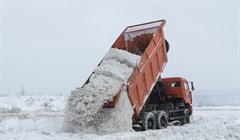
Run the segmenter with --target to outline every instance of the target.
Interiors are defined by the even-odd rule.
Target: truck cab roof
[[[184,78],[180,77],[170,77],[166,78],[162,78],[161,80],[165,82],[169,82],[180,81],[186,82],[188,81]]]

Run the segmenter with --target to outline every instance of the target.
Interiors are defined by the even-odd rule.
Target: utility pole
[[[25,93],[24,88],[22,85],[21,94],[23,97]]]

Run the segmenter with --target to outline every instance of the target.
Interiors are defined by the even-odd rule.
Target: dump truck
[[[133,108],[134,112],[132,119],[132,128],[138,131],[152,129],[167,128],[168,122],[177,121],[181,122],[181,124],[190,123],[190,116],[192,113],[192,92],[194,89],[193,82],[189,82],[185,79],[180,77],[162,78],[161,75],[168,61],[168,57],[167,53],[169,50],[169,43],[165,38],[163,28],[166,22],[167,21],[163,20],[156,21],[140,24],[127,27],[120,35],[113,44],[111,48],[115,48],[127,51],[128,52],[142,56],[140,62],[131,75],[127,83],[122,85],[121,89],[116,94],[113,99],[103,105],[106,108],[114,108],[118,101],[120,93],[124,86],[127,86],[127,90],[128,96]],[[89,82],[89,79],[88,79],[83,86]]]

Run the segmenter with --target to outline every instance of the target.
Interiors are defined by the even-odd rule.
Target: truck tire
[[[167,115],[164,111],[161,111],[158,116],[158,123],[159,129],[167,128],[168,124],[168,120]]]
[[[170,48],[170,46],[167,40],[165,39],[166,51],[168,52]]]
[[[185,108],[184,113],[185,118],[181,120],[181,125],[183,125],[187,123],[190,123],[190,113],[188,109],[186,109]]]
[[[153,130],[156,129],[156,123],[157,125],[156,120],[156,119],[153,113],[151,112],[147,112],[146,114],[145,112],[143,123],[144,130],[149,130],[149,129]]]
[[[185,123],[190,123],[190,111],[187,109],[186,108],[184,112],[185,116]]]

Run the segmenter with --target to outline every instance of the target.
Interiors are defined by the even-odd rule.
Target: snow
[[[138,25],[130,27],[128,27],[126,31],[123,33],[129,32],[133,32],[139,30],[150,28],[152,28],[160,26],[160,25],[162,22],[163,21],[159,21],[157,22],[156,22],[148,24]]]
[[[56,95],[50,97],[46,95],[39,95],[37,96],[4,96],[0,98],[0,104],[1,104],[0,108],[0,112],[9,112],[16,113],[22,111],[38,111],[45,110],[43,111],[50,110],[54,111],[57,110],[63,110],[65,107],[65,105],[61,103],[66,102],[66,97],[64,96]]]
[[[92,129],[103,130],[107,130],[114,131],[112,130],[120,131],[124,131],[131,129],[131,126],[126,125],[123,123],[117,123],[119,127],[116,127],[116,121],[117,120],[121,122],[129,122],[133,114],[132,107],[129,103],[121,102],[124,103],[117,106],[124,106],[128,105],[127,109],[123,110],[122,107],[118,107],[112,110],[107,110],[103,109],[103,105],[114,97],[119,91],[123,85],[127,85],[127,81],[138,64],[140,60],[140,56],[133,54],[127,52],[127,51],[116,49],[110,49],[99,66],[96,68],[90,78],[89,83],[85,84],[82,88],[78,88],[74,91],[72,93],[68,99],[66,114],[66,126],[73,132],[76,126],[78,130],[84,126],[84,130],[87,126],[92,132]],[[129,100],[127,97],[126,87],[121,93],[121,100]],[[123,114],[119,119],[115,113]],[[112,119],[107,119],[106,120],[107,116],[114,116],[110,118]]]
[[[132,42],[133,38],[137,37],[135,36],[140,36],[142,34],[154,34],[156,32],[157,26],[156,28],[152,28],[138,31],[132,32],[128,32],[124,33],[125,42],[126,41],[131,40]]]
[[[123,88],[125,89],[121,92],[120,97],[117,104],[115,108],[106,109],[104,113],[104,116],[98,120],[97,126],[97,130],[103,132],[108,132],[106,133],[112,132],[131,131],[132,129],[132,119],[133,111],[132,106],[128,97],[126,88]]]
[[[70,139],[95,140],[117,140],[121,139],[132,140],[140,139],[149,140],[157,139],[166,140],[175,140],[180,139],[193,140],[216,139],[224,140],[227,139],[236,140],[240,139],[240,106],[222,106],[212,107],[208,106],[204,107],[194,107],[193,114],[191,118],[191,123],[181,126],[168,126],[168,128],[159,130],[152,130],[141,132],[132,131],[112,133],[113,132],[103,133],[97,133],[93,131],[87,133],[83,132],[73,133],[65,131],[64,126],[64,106],[67,102],[67,96],[57,96],[12,96],[0,97],[0,108],[13,107],[16,102],[21,110],[17,113],[11,112],[0,112],[0,137],[4,140],[33,140],[31,139],[40,140],[66,140]],[[53,106],[53,110],[43,110],[45,109],[38,110],[42,107],[41,104],[48,99],[53,101],[48,103]],[[28,109],[24,101],[28,99],[35,99],[35,107],[29,106]],[[119,102],[126,102],[120,98]],[[9,102],[1,102],[6,100]]]
[[[155,33],[157,28],[159,27],[162,22],[163,21],[158,21],[160,22],[156,22],[148,24],[133,26],[134,27],[129,27],[125,30],[127,31],[124,31],[124,35],[125,41],[131,40],[137,36],[138,36],[142,34],[153,34]]]

